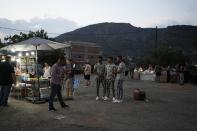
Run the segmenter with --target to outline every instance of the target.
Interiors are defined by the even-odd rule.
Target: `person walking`
[[[63,56],[59,58],[57,62],[58,63],[56,63],[52,66],[51,73],[51,91],[49,101],[49,111],[56,111],[56,110],[53,105],[54,97],[57,95],[59,101],[62,108],[70,107],[64,103],[61,92],[61,88],[63,76],[63,66],[65,63],[65,56],[64,58]]]
[[[14,70],[14,68],[11,64],[10,61],[11,63],[11,56],[6,56],[5,60],[7,61],[0,63],[0,89],[1,87],[0,92],[0,106],[4,106],[2,107],[8,106],[8,98],[11,90],[12,84],[16,84],[16,78]]]
[[[123,102],[123,84],[125,75],[125,71],[126,67],[124,61],[123,63],[123,59],[122,56],[118,56],[117,59],[118,65],[117,70],[116,74],[117,73],[116,79],[118,80],[117,89],[117,97],[115,101],[113,102],[121,103],[119,102]]]
[[[97,94],[96,99],[97,100],[101,99],[99,97],[99,90],[101,83],[103,87],[103,97],[104,97],[106,92],[104,91],[106,90],[105,87],[105,64],[103,64],[103,57],[101,56],[98,57],[98,61],[94,66],[94,71],[96,75],[96,90]]]
[[[107,63],[105,69],[106,67],[106,82],[105,87],[106,85],[106,91],[107,93],[105,97],[104,96],[104,100],[108,100],[110,97],[110,90],[112,90],[112,96],[113,94],[112,101],[115,101],[115,91],[114,86],[115,78],[116,66],[113,62],[113,58],[112,57],[108,57],[107,61],[109,62]]]

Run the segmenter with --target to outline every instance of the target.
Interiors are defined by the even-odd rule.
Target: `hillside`
[[[141,28],[135,27],[127,23],[99,23],[101,24],[96,24],[77,29],[77,30],[63,34],[55,38],[55,40],[59,42],[72,41],[79,41],[92,42],[96,43],[101,46],[105,55],[127,55],[134,56],[145,55],[153,49],[155,45],[155,29],[153,28]],[[197,36],[197,26],[192,26],[180,25],[178,26],[170,26],[166,28],[159,28],[158,31],[158,46],[162,45],[166,45],[170,47],[174,47],[183,49],[186,52],[190,52],[193,50],[192,43],[193,39]]]

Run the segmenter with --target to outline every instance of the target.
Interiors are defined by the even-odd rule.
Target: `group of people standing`
[[[166,72],[167,76],[167,82],[171,82],[176,81],[174,82],[179,82],[180,85],[184,85],[184,82],[188,82],[189,77],[188,70],[185,64],[178,64],[174,66],[171,65],[167,66],[162,66],[156,65],[155,67],[156,81],[159,82],[161,76],[161,72]],[[175,78],[174,80],[172,76],[173,76],[174,74]]]
[[[110,100],[110,91],[112,91],[112,98],[111,98],[113,102],[122,102],[123,100],[123,84],[125,73],[126,67],[124,62],[122,56],[118,56],[117,59],[117,65],[113,62],[113,58],[108,56],[106,65],[103,62],[103,58],[101,55],[99,58],[98,56],[98,61],[95,65],[94,67],[94,71],[96,75],[96,91],[97,93],[96,100],[100,100],[101,99],[99,93],[100,87],[102,84],[103,88],[103,94],[102,99],[105,101]],[[50,81],[51,93],[50,92],[49,103],[49,111],[53,110],[54,111],[56,110],[53,105],[54,97],[57,95],[59,101],[62,108],[65,108],[70,106],[66,105],[62,97],[62,86],[65,86],[66,90],[66,97],[72,98],[73,91],[74,71],[72,61],[71,59],[67,59],[63,56],[58,59],[58,60],[51,68],[46,62],[45,64],[43,77],[47,77]],[[0,64],[0,87],[1,85],[0,92],[0,106],[7,106],[8,97],[13,84],[16,84],[16,78],[14,68],[11,64],[10,61],[11,57],[6,57],[6,62]],[[87,87],[88,86],[90,86],[90,82],[91,66],[85,65],[84,75]],[[115,91],[115,88],[115,80],[117,80],[117,87]]]
[[[99,58],[98,56],[98,61],[95,65],[94,67],[94,71],[96,74],[96,85],[97,93],[96,100],[100,100],[101,99],[99,95],[100,85],[104,86],[103,87],[103,95],[102,99],[105,101],[110,100],[110,90],[112,90],[112,102],[116,102],[119,103],[123,101],[123,84],[125,73],[126,67],[124,62],[122,56],[117,56],[117,61],[118,65],[113,64],[113,58],[108,56],[107,60],[107,64],[105,64],[104,65],[102,56],[100,56]],[[66,89],[66,96],[68,97],[72,97],[73,85],[74,78],[73,65],[71,60],[69,59],[66,60],[65,57],[60,57],[57,62],[51,67],[50,72],[50,79],[51,91],[49,101],[49,111],[54,110],[52,111],[56,111],[53,104],[54,98],[57,95],[59,101],[62,108],[70,107],[63,102],[63,100],[61,92],[62,85],[65,85]],[[88,64],[86,64],[84,70],[84,74],[85,82],[86,86],[90,86],[90,82],[91,66]],[[115,94],[115,92],[115,80],[117,80],[117,89]]]
[[[107,60],[107,64],[105,64],[104,65],[102,56],[100,56],[99,58],[98,56],[98,61],[94,66],[94,71],[96,75],[96,90],[97,94],[96,99],[97,100],[103,99],[105,101],[110,100],[110,92],[112,89],[112,99],[111,97],[112,102],[116,102],[119,103],[123,101],[123,82],[124,80],[126,67],[124,62],[122,56],[118,56],[117,59],[117,66],[113,61],[113,57],[108,57]],[[99,91],[100,91],[100,87],[102,84],[103,90],[103,94],[102,98],[100,98]],[[117,89],[115,94],[115,92],[115,80],[117,80]]]

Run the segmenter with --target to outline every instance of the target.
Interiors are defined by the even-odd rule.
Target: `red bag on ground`
[[[141,91],[140,89],[135,89],[133,92],[133,96],[134,100],[146,100],[146,95],[145,91]]]

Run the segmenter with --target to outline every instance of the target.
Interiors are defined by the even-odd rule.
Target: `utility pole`
[[[155,34],[155,50],[158,46],[158,27],[156,25]]]

